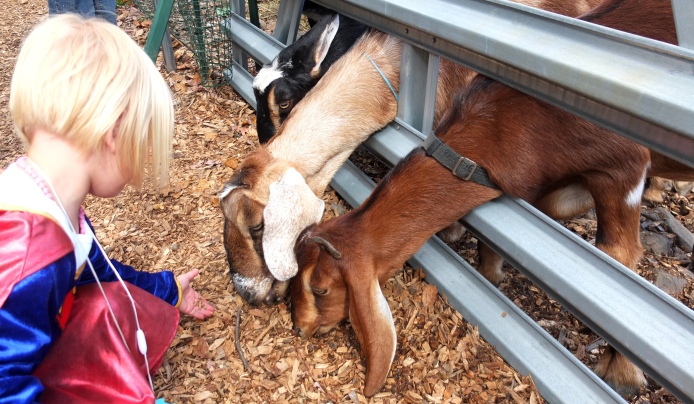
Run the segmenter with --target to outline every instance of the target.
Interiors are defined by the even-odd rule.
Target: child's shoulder
[[[72,242],[61,226],[51,217],[44,214],[20,210],[6,209],[0,204],[0,243],[3,247],[0,251],[0,256],[13,251],[22,254],[38,253],[45,256],[59,254],[58,258],[74,249]],[[6,262],[1,259],[0,262]],[[4,266],[0,270],[4,270]]]
[[[70,239],[59,224],[49,217],[42,214],[8,208],[0,205],[0,264],[0,302],[5,292],[8,293],[16,282],[36,272],[71,252],[74,248]]]

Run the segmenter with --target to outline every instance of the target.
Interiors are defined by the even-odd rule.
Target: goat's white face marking
[[[270,193],[267,204],[263,212],[264,221],[263,246],[264,257],[268,269],[277,280],[286,281],[298,273],[298,266],[294,252],[296,241],[301,231],[308,226],[321,220],[324,209],[324,202],[313,193],[300,173],[295,168],[288,168],[279,180],[270,185]]]
[[[239,187],[240,186],[236,185],[226,184],[221,192],[219,196],[220,201],[224,199],[235,189]]]
[[[253,87],[263,94],[269,85],[274,81],[283,77],[284,75],[282,68],[286,67],[291,68],[291,62],[286,63],[281,66],[279,66],[277,57],[275,58],[270,65],[265,65],[258,73],[254,79],[253,83]]]
[[[626,204],[631,207],[636,207],[640,206],[641,201],[645,185],[646,176],[646,172],[649,170],[650,164],[646,168],[639,182],[630,192],[625,199]]]

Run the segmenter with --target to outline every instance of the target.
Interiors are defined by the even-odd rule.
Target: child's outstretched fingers
[[[198,294],[190,285],[191,280],[197,276],[199,272],[197,268],[193,270],[178,276],[177,279],[181,286],[182,293],[181,300],[179,307],[180,312],[191,316],[200,319],[210,316],[214,310],[207,300]]]

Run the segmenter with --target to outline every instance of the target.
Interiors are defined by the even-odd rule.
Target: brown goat
[[[298,210],[288,211],[286,204],[275,206],[267,204],[271,197],[270,186],[281,179],[287,169],[294,168],[305,178],[306,184],[295,187],[304,200],[308,200],[307,190],[320,197],[337,170],[359,144],[395,118],[397,111],[397,102],[383,78],[365,55],[370,57],[397,91],[399,87],[400,61],[402,42],[398,39],[376,31],[371,31],[363,36],[345,55],[336,62],[319,82],[295,108],[268,144],[262,146],[249,156],[238,168],[220,196],[220,201],[224,216],[224,242],[229,265],[236,290],[250,303],[275,302],[284,296],[288,279],[296,273],[297,268],[293,250],[296,238],[303,228],[317,221],[314,215],[304,214]],[[451,105],[452,94],[469,83],[477,73],[442,58],[436,96],[435,125]],[[519,2],[570,16],[575,16],[587,11],[601,0],[588,0],[577,2],[570,0],[525,0]]]
[[[483,167],[500,190],[461,180],[418,147],[390,172],[361,206],[345,215],[308,228],[302,233],[295,249],[300,272],[291,285],[292,318],[296,329],[304,337],[327,331],[349,316],[368,363],[364,394],[369,397],[378,392],[385,380],[395,353],[396,335],[390,311],[380,286],[436,232],[476,207],[505,193],[529,201],[554,218],[571,217],[595,206],[598,220],[596,246],[626,266],[634,268],[642,253],[639,237],[640,200],[645,178],[650,174],[692,179],[693,169],[662,156],[607,130],[480,75],[459,96],[436,132],[438,139]],[[668,42],[676,41],[671,5],[661,0],[610,0],[582,18],[588,21]],[[601,358],[595,371],[623,395],[646,383],[643,372],[610,346]],[[499,257],[495,254],[490,258],[488,249],[480,253],[483,267]],[[494,281],[496,267],[491,265],[492,272],[483,274]]]

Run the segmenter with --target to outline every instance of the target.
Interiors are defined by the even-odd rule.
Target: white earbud
[[[139,328],[136,332],[137,342],[139,350],[141,354],[146,356],[147,350],[147,343],[146,341],[144,332],[140,329]]]

